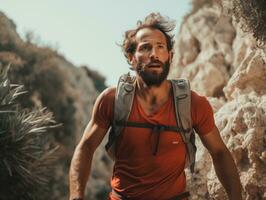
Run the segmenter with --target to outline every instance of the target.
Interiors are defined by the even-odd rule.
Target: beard
[[[163,81],[166,80],[167,77],[169,72],[170,64],[169,60],[168,59],[165,63],[163,63],[159,61],[151,61],[151,63],[144,65],[140,63],[137,64],[136,71],[137,73],[142,79],[147,86],[160,86]],[[152,64],[153,63],[160,64],[161,67],[162,65],[162,72],[158,73],[159,72],[153,71],[148,69],[148,65]]]

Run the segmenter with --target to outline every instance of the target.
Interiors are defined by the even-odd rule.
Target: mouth
[[[150,63],[152,64],[148,64],[147,67],[150,68],[160,68],[163,66],[159,63]]]

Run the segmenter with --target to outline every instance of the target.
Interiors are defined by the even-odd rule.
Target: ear
[[[133,66],[134,66],[134,65],[136,62],[135,58],[133,54],[128,54],[128,63]]]
[[[173,59],[173,55],[174,55],[173,51],[169,51],[169,63],[171,64]]]

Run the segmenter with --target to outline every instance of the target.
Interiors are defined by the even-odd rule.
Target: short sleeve
[[[212,131],[215,126],[214,117],[213,111],[211,106],[206,97],[200,95],[193,91],[191,93],[191,114],[193,123],[193,127],[199,135],[205,135]]]
[[[110,125],[113,118],[113,114],[115,94],[115,88],[107,88],[100,94],[96,100],[93,111],[93,118],[94,122],[100,126],[102,128],[108,128]]]

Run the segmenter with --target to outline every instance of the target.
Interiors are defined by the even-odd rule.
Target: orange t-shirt
[[[113,171],[113,175],[111,179],[111,187],[116,191],[131,200],[167,200],[185,191],[186,181],[184,170],[185,165],[186,151],[185,145],[182,140],[181,135],[176,132],[170,131],[161,131],[157,153],[154,157],[152,153],[152,130],[147,128],[130,127],[126,127],[117,139],[116,154],[116,158]],[[175,109],[172,94],[166,103],[162,105],[158,112],[151,116],[146,115],[135,96],[130,116],[128,121],[176,126]],[[206,98],[197,94],[192,91],[191,96],[191,115],[194,128],[198,134],[208,134],[214,127],[214,121],[212,108]],[[109,88],[100,95],[97,102],[95,117],[95,121],[101,128],[108,128],[112,122],[114,101],[115,93],[115,89]],[[118,199],[111,195],[109,199],[114,200]]]

